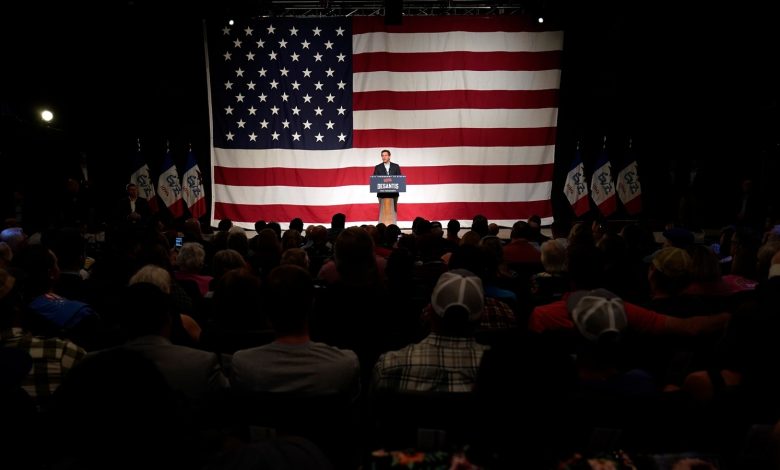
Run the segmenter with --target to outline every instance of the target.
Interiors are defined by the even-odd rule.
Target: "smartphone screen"
[[[183,242],[183,238],[181,237],[176,237],[175,244],[176,247],[178,248],[182,247]]]

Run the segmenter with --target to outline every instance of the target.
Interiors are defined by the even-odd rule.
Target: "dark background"
[[[502,2],[508,12],[545,13],[547,20],[565,31],[553,201],[556,218],[572,215],[560,188],[579,142],[589,176],[605,135],[612,164],[619,165],[630,138],[639,162],[644,204],[642,218],[662,222],[672,218],[676,195],[670,188],[668,174],[672,165],[684,177],[692,163],[701,167],[701,223],[716,227],[728,222],[741,177],[750,176],[767,196],[778,192],[773,182],[780,169],[777,59],[780,55],[780,30],[774,23],[769,4],[744,2],[723,8],[700,9],[671,2]],[[78,171],[78,154],[86,152],[99,211],[106,211],[123,194],[138,139],[154,175],[158,171],[167,144],[182,172],[188,146],[192,145],[210,193],[208,108],[202,18],[219,19],[235,14],[261,14],[263,9],[293,2],[239,1],[173,6],[164,2],[111,0],[90,7],[41,2],[16,5],[5,2],[0,9],[0,114],[2,121],[0,144],[0,209],[3,217],[10,213],[11,194],[16,190],[23,191],[31,215],[54,211],[66,177]],[[55,111],[55,122],[41,125],[37,113],[45,106]],[[321,6],[350,7],[361,2],[320,2]],[[322,8],[320,14],[345,12],[336,8]],[[472,13],[464,8],[450,13]],[[421,2],[405,2],[411,8]],[[620,211],[613,218],[627,217]]]

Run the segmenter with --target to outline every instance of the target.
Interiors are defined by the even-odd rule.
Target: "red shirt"
[[[567,308],[568,292],[562,300],[535,307],[529,319],[528,327],[531,332],[541,333],[546,331],[565,330],[571,330],[575,328]],[[666,316],[631,303],[624,301],[624,307],[627,319],[627,327],[634,331],[650,334],[659,334],[665,331]]]

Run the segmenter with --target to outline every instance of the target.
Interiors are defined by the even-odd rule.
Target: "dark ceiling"
[[[561,0],[532,0],[520,2],[448,1],[340,1],[232,0],[175,4],[153,0],[112,0],[77,4],[44,0],[40,2],[5,2],[0,8],[0,113],[3,119],[2,151],[20,155],[32,143],[53,140],[72,149],[86,149],[92,153],[123,155],[132,150],[140,136],[156,156],[168,141],[180,150],[191,144],[206,159],[209,137],[202,26],[202,19],[221,20],[234,15],[386,15],[401,4],[405,15],[492,14],[542,14],[565,34],[558,129],[560,154],[569,158],[577,141],[598,143],[604,135],[633,139],[653,159],[749,156],[777,147],[780,122],[778,107],[780,76],[774,63],[780,55],[780,34],[767,3],[749,1],[731,5],[729,9],[701,8],[680,2],[568,2]],[[54,107],[58,122],[42,129],[33,111],[44,105]]]

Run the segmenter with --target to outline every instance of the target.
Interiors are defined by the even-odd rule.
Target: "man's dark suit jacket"
[[[140,215],[140,220],[137,222],[144,223],[148,222],[151,215],[151,210],[147,200],[139,196],[136,200],[136,208],[135,212]],[[118,220],[121,222],[129,222],[128,217],[131,212],[130,199],[126,197],[119,201],[119,206],[117,212]]]
[[[390,162],[389,173],[386,171],[384,163],[381,163],[375,166],[374,169],[373,175],[376,176],[397,175],[401,175],[400,165]],[[377,193],[377,198],[398,198],[399,193],[395,192],[387,192],[383,193]]]
[[[377,176],[394,175],[401,175],[400,165],[391,162],[390,164],[389,173],[386,171],[384,163],[381,163],[375,166],[373,175]]]

